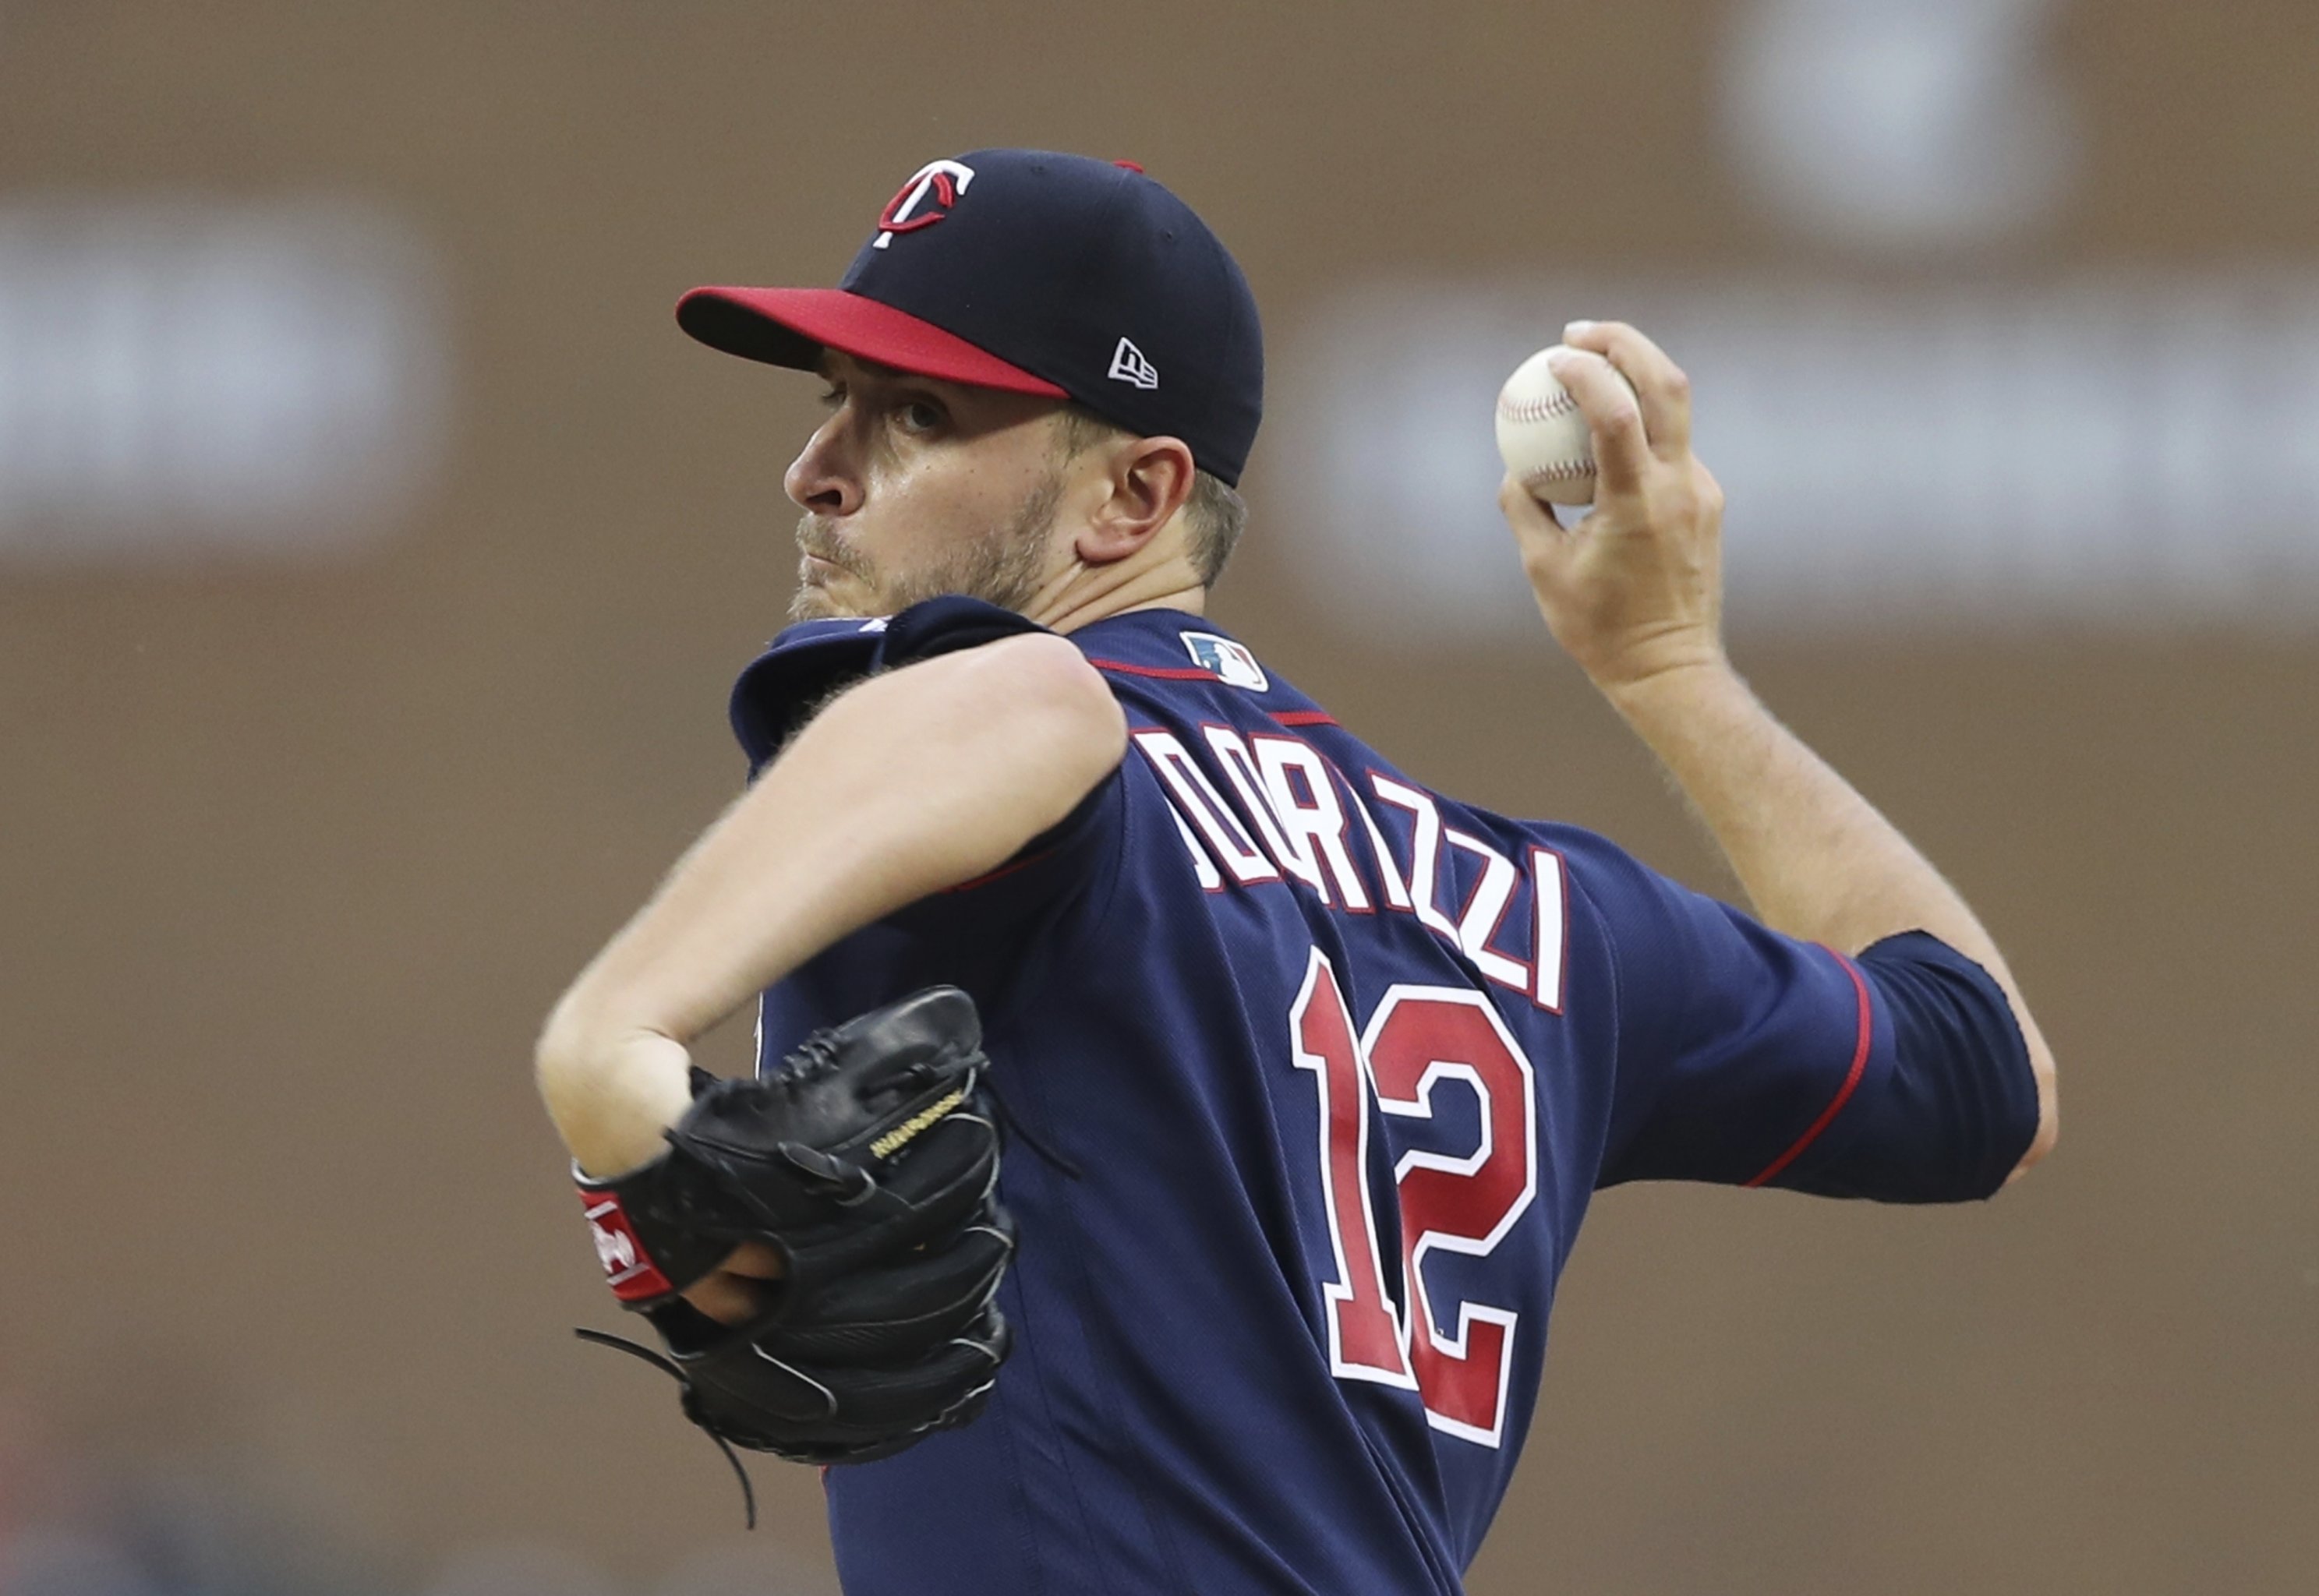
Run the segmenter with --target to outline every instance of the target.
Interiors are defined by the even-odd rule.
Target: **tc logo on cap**
[[[923,167],[907,181],[881,212],[879,221],[880,231],[871,247],[882,249],[888,248],[895,233],[912,231],[939,222],[967,190],[975,176],[973,169],[956,160],[938,159]]]

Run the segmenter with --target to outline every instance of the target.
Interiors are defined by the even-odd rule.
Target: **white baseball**
[[[1548,358],[1567,347],[1558,345],[1524,359],[1506,381],[1497,400],[1495,428],[1497,446],[1507,469],[1537,498],[1553,504],[1584,505],[1593,501],[1596,482],[1590,430],[1576,401],[1549,369]],[[1599,358],[1581,352],[1581,358]]]

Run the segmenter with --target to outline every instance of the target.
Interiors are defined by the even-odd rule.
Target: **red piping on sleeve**
[[[1872,1039],[1872,1011],[1866,984],[1851,960],[1827,949],[1839,963],[1853,983],[1858,1000],[1858,1019],[1855,1048],[1847,1074],[1832,1101],[1795,1142],[1755,1177],[1746,1183],[1746,1189],[1760,1187],[1769,1183],[1814,1143],[1844,1108],[1863,1078]]]
[[[1213,681],[1220,680],[1214,672],[1203,668],[1147,666],[1090,657],[1087,663],[1100,670],[1157,679]]]
[[[1272,718],[1278,724],[1285,726],[1321,725],[1333,726],[1339,724],[1334,717],[1324,711],[1317,710],[1289,710],[1272,712]]]
[[[988,884],[1042,861],[1051,855],[1052,849],[1017,860],[983,875],[943,889],[946,893],[963,893]]]

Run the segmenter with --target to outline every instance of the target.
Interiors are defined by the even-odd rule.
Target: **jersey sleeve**
[[[2004,993],[1978,965],[1922,931],[1884,939],[1854,958],[1774,933],[1735,908],[1683,888],[1598,843],[1577,882],[1609,945],[1620,1032],[1611,1128],[1598,1185],[1643,1179],[1682,1179],[1913,1203],[1971,1200],[1993,1194],[2017,1162],[2036,1131],[2036,1089],[2025,1043]]]
[[[1015,612],[963,596],[943,596],[911,607],[894,616],[803,622],[786,630],[742,673],[732,690],[728,720],[755,773],[837,692],[870,675],[1015,636],[1042,633],[1048,629]]]

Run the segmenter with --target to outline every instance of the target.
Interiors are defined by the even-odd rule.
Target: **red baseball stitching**
[[[1552,419],[1571,413],[1578,409],[1576,400],[1566,391],[1542,399],[1510,401],[1501,397],[1497,411],[1503,419],[1518,422],[1529,422]]]

